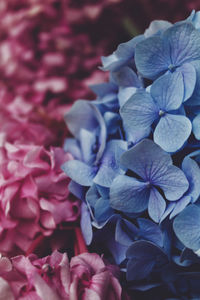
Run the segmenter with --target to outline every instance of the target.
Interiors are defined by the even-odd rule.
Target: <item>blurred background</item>
[[[186,18],[190,13],[192,9],[200,10],[200,2],[196,0],[191,1],[181,0],[51,0],[0,0],[0,131],[4,125],[5,119],[29,118],[29,123],[44,123],[55,130],[60,142],[62,127],[62,121],[63,113],[76,98],[90,98],[94,97],[87,86],[102,81],[108,76],[97,68],[101,65],[100,56],[109,54],[114,51],[119,43],[124,42],[136,35],[142,33],[153,19],[166,19],[173,22]]]

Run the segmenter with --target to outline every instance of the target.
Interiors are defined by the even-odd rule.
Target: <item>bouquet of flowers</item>
[[[200,159],[200,42],[200,12],[193,11],[187,19],[173,24],[166,21],[153,21],[144,33],[118,46],[114,53],[106,57],[102,57],[103,71],[109,71],[109,81],[91,87],[98,97],[93,101],[77,100],[65,117],[66,124],[73,137],[65,140],[64,149],[67,153],[71,153],[74,159],[68,161],[62,165],[62,169],[71,179],[69,191],[82,201],[81,208],[81,226],[84,238],[90,250],[105,254],[106,258],[120,267],[122,274],[122,283],[130,293],[134,299],[199,299],[200,295],[199,281],[200,277]]]

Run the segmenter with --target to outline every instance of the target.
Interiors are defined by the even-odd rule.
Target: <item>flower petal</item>
[[[192,126],[190,121],[187,117],[180,115],[165,114],[160,120],[155,129],[154,134],[154,140],[156,144],[157,144],[163,149],[167,152],[168,152],[172,153],[177,151],[182,147],[189,137],[191,133]]]
[[[155,177],[157,173],[163,172],[167,169],[169,165],[172,165],[172,160],[170,155],[163,150],[157,145],[152,141],[148,139],[145,139],[132,148],[124,153],[121,157],[121,164],[126,168],[131,170],[141,177],[147,181]]]
[[[195,251],[199,250],[200,248],[200,229],[199,231],[200,225],[200,209],[198,206],[194,205],[189,205],[191,206],[186,207],[175,219],[173,223],[174,232],[182,243],[184,244],[184,246]]]
[[[166,203],[165,201],[159,192],[154,188],[152,188],[150,194],[148,207],[148,211],[149,215],[154,221],[158,223],[161,219],[162,216],[164,212],[166,207]]]
[[[176,24],[168,29],[163,33],[163,39],[165,42],[165,46],[167,44],[170,49],[171,57],[171,62],[172,64],[177,66],[187,62],[200,59],[200,55],[199,51],[200,45],[200,35],[199,31],[195,29],[193,25],[189,22],[182,22],[184,23],[180,23]]]
[[[187,179],[185,175],[182,171],[182,170],[177,167],[173,165],[169,166],[167,170],[165,170],[162,174],[162,171],[152,178],[152,184],[159,187],[163,190],[165,195],[168,200],[173,201],[180,199],[183,195],[188,189],[189,188],[189,184]]]
[[[130,213],[135,212],[141,212],[145,210],[147,208],[149,196],[149,191],[146,187],[146,184],[137,180],[134,178],[129,177],[125,175],[118,175],[114,180],[111,186],[110,191],[110,206],[117,210]]]
[[[162,39],[158,36],[154,36],[146,39],[145,40],[140,42],[136,45],[135,56],[135,60],[136,66],[138,70],[142,75],[143,77],[151,79],[154,79],[161,74],[165,72],[170,64],[170,57],[168,49],[164,46]]]
[[[157,104],[159,108],[160,109],[166,112],[171,110],[175,110],[179,108],[181,105],[183,101],[184,95],[184,91],[183,78],[181,73],[179,72],[175,72],[173,73],[169,73],[164,75],[160,77],[155,81],[154,82],[151,87],[151,94],[153,98]]]
[[[134,135],[134,134],[138,136],[138,132],[142,132],[146,129],[148,129],[147,132],[149,132],[152,124],[156,119],[159,115],[158,116],[159,109],[154,102],[150,94],[144,91],[141,91],[136,93],[124,104],[120,110],[120,112],[125,128],[129,130],[132,135]],[[146,136],[141,136],[144,137]]]
[[[62,170],[74,181],[79,184],[83,186],[91,186],[93,182],[93,179],[95,175],[95,172],[93,168],[85,163],[78,160],[70,160],[72,161],[68,161],[62,165]]]

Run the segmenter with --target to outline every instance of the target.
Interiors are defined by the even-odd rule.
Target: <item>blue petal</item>
[[[191,133],[192,127],[190,120],[186,117],[181,115],[165,114],[165,115],[161,117],[159,122],[156,127],[154,133],[154,141],[163,149],[167,152],[168,152],[172,153],[177,151],[182,147],[189,137]]]
[[[95,173],[94,168],[90,166],[83,162],[76,160],[72,160],[68,161],[62,165],[62,170],[74,181],[79,184],[83,186],[91,186],[93,182],[93,178],[95,177]]]
[[[91,245],[90,244],[92,240],[92,237],[93,235],[91,222],[90,215],[89,211],[86,204],[83,202],[82,201],[81,210],[81,219],[80,223],[83,235],[84,238],[87,245]]]
[[[138,36],[134,38],[125,43],[123,43],[118,46],[116,51],[112,54],[106,57],[102,57],[102,62],[103,66],[101,69],[105,71],[115,71],[119,69],[120,67],[125,66],[128,62],[128,61],[134,57],[134,53],[135,47],[138,42],[143,39],[143,36]]]
[[[72,156],[76,159],[82,160],[82,156],[80,146],[76,139],[72,138],[67,138],[66,140],[65,138],[64,146],[64,150],[65,152],[69,152],[74,155]]]
[[[200,140],[200,114],[199,114],[193,119],[192,124],[192,130],[196,139],[199,140]]]
[[[136,259],[134,256],[134,259],[130,259],[127,264],[127,271],[126,275],[127,281],[138,280],[144,279],[145,278],[150,274],[153,269],[155,265],[155,261],[153,260],[149,260],[148,258],[144,257],[141,259]]]
[[[82,151],[82,158],[85,163],[90,163],[94,162],[95,158],[95,156],[93,153],[93,146],[95,145],[96,141],[96,137],[95,133],[87,130],[83,128],[83,129],[80,130],[80,143]]]
[[[139,88],[142,86],[141,83],[141,82],[134,71],[129,67],[126,66],[126,67],[121,68],[119,71],[113,72],[112,76],[117,85],[121,87],[135,87]]]
[[[120,219],[117,221],[115,235],[115,240],[121,244],[125,246],[130,246],[133,242],[135,238],[138,235],[139,231],[139,230],[135,225],[128,221],[124,219]]]
[[[170,55],[168,50],[164,45],[162,40],[159,36],[155,36],[153,37],[147,38],[147,39],[141,42],[136,45],[135,55],[135,59],[136,67],[143,77],[151,79],[154,79],[159,75],[165,72],[170,64]]]
[[[103,97],[110,93],[114,93],[117,92],[118,89],[117,85],[111,82],[98,84],[92,85],[91,84],[90,88],[97,96],[102,97]]]
[[[107,221],[114,213],[113,209],[110,207],[109,203],[109,199],[107,199],[100,197],[97,201],[94,210],[95,218],[97,221],[99,223]]]
[[[127,279],[130,280],[139,280],[144,278],[148,276],[152,270],[155,265],[157,264],[161,266],[167,263],[167,258],[165,254],[162,250],[162,249],[157,246],[154,244],[148,241],[139,241],[135,242],[128,248],[127,253],[127,258],[130,259],[127,266]]]
[[[159,226],[153,222],[147,219],[139,218],[137,220],[140,230],[140,234],[143,238],[152,242],[161,247],[163,246],[163,235],[161,230]]]
[[[95,184],[93,184],[88,190],[86,194],[86,200],[89,204],[90,206],[94,208],[96,204],[96,203],[100,197],[99,192],[98,194],[98,190]]]
[[[195,205],[191,205],[186,208],[176,217],[174,221],[173,226],[175,233],[179,239],[184,245],[186,247],[195,251],[199,250],[200,248],[200,208]]]
[[[171,55],[171,64],[176,65],[174,66],[179,66],[184,63],[191,61],[200,59],[200,51],[199,53],[200,45],[200,35],[199,31],[195,29],[193,25],[189,22],[185,22],[183,23],[175,24],[175,25],[166,30],[163,34],[163,38],[166,47],[169,47]]]
[[[139,132],[143,133],[146,129],[148,134],[150,133],[152,123],[157,119],[158,115],[159,108],[157,107],[149,93],[143,91],[135,93],[125,104],[124,104],[120,110],[120,112],[125,128],[129,130],[129,131],[132,135],[137,134],[138,136],[138,132]],[[142,139],[146,136],[141,136]]]
[[[85,100],[80,100],[75,102],[70,110],[65,116],[65,121],[71,133],[79,140],[80,138],[80,133],[83,128],[89,131],[95,132],[93,131],[98,130],[99,134],[99,137],[100,145],[96,160],[98,161],[102,155],[105,148],[106,138],[106,128],[104,120],[101,114],[96,106],[90,102]]]
[[[76,197],[79,199],[84,200],[84,195],[85,195],[83,187],[75,182],[71,180],[68,186],[68,188],[70,192],[71,193]]]
[[[166,206],[165,200],[163,198],[159,192],[154,188],[152,188],[150,194],[148,207],[148,211],[149,215],[154,221],[158,223],[160,220],[165,210]]]
[[[183,78],[181,73],[179,72],[175,72],[173,73],[169,73],[162,76],[155,81],[154,82],[151,87],[151,94],[153,98],[156,102],[159,108],[160,109],[166,112],[178,109],[181,105],[183,101],[184,95],[184,91]]]
[[[200,105],[200,61],[195,61],[191,63],[195,68],[196,72],[196,82],[193,94],[192,94],[190,99],[186,102],[186,105],[191,106],[195,106]]]
[[[164,213],[161,218],[160,223],[171,213],[176,205],[176,202],[171,202],[169,203],[168,203],[167,207]]]
[[[172,23],[171,23],[167,21],[161,20],[154,20],[156,21],[152,21],[147,29],[145,30],[144,35],[146,38],[150,37],[155,34],[157,34],[168,28],[172,26]]]
[[[152,141],[148,139],[145,139],[132,148],[124,153],[121,158],[121,164],[126,168],[131,170],[147,181],[154,178],[162,172],[166,171],[169,165],[172,165],[172,160],[170,155],[163,150],[157,145]]]
[[[132,87],[129,87],[125,88],[120,88],[119,91],[118,96],[120,107],[122,107],[130,98],[132,96],[136,93],[137,89],[138,88]]]
[[[104,117],[107,129],[109,135],[114,134],[116,133],[119,128],[119,127],[121,124],[121,119],[118,113],[115,113],[108,111],[104,113]]]
[[[195,88],[196,80],[196,71],[194,66],[190,63],[185,63],[185,64],[178,68],[177,68],[176,72],[172,73],[173,74],[174,74],[178,72],[182,74],[183,83],[184,87],[184,98],[183,100],[184,102],[191,97]]]
[[[192,198],[192,202],[195,202],[198,198],[200,194],[200,169],[198,165],[194,160],[189,157],[185,157],[182,164],[182,169],[184,172],[188,180],[189,184],[189,188],[186,194]]]
[[[117,161],[116,153],[118,148],[122,149],[124,152],[127,148],[127,143],[121,140],[112,140],[108,142],[106,149],[102,158],[100,166],[98,171],[96,175],[93,180],[94,182],[95,183],[101,186],[105,187],[109,187],[116,176],[120,174],[124,174],[125,171],[121,169],[119,165],[119,161]]]
[[[178,200],[176,204],[174,209],[173,210],[170,215],[170,219],[171,219],[181,212],[191,201],[191,197],[187,196],[183,196],[180,200]]]
[[[117,210],[130,213],[136,212],[140,212],[144,211],[147,207],[149,198],[149,191],[146,187],[146,184],[137,180],[134,178],[129,177],[125,175],[118,175],[114,180],[111,186],[110,191],[110,206]]]
[[[186,177],[182,171],[177,167],[172,165],[167,168],[167,170],[161,170],[156,174],[152,178],[152,184],[159,187],[163,190],[165,195],[168,200],[173,201],[180,199],[183,195],[188,189],[189,188],[189,184]]]

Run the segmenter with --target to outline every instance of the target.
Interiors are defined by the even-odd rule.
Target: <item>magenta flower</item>
[[[1,200],[0,207],[0,252],[10,254],[15,253],[21,253],[27,250],[30,246],[32,241],[38,234],[42,234],[46,236],[51,235],[60,223],[78,220],[79,212],[79,201],[70,199],[68,188],[69,178],[61,171],[60,167],[63,163],[71,158],[69,154],[64,153],[61,148],[52,148],[48,151],[41,146],[25,145],[13,145],[6,143],[0,149],[0,196]]]
[[[116,266],[108,265],[95,253],[90,254],[86,253],[80,255],[72,258],[70,264],[69,263],[66,253],[62,254],[56,251],[53,251],[52,255],[39,259],[34,255],[30,255],[29,257],[21,256],[14,257],[10,260],[6,258],[0,258],[0,266],[2,259],[6,260],[4,271],[1,275],[0,282],[0,295],[4,292],[5,298],[9,300],[15,299],[28,299],[41,300],[45,299],[52,300],[86,300],[92,300],[96,299],[103,300],[107,299],[112,300],[130,299],[127,297],[122,295],[122,289],[116,275],[120,272]]]

